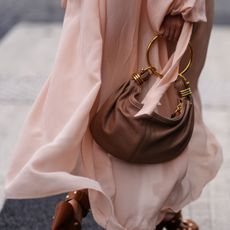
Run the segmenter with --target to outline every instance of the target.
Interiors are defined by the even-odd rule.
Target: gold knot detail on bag
[[[143,105],[138,99],[142,91],[142,87],[149,78],[153,76],[163,78],[162,74],[150,63],[150,49],[159,37],[155,35],[148,45],[146,54],[148,66],[133,74],[131,79],[122,84],[105,102],[94,116],[90,124],[90,129],[93,137],[98,144],[107,152],[115,157],[130,163],[141,164],[155,164],[169,161],[179,156],[187,146],[192,135],[194,124],[194,108],[193,104],[192,93],[189,82],[184,75],[188,70],[192,63],[193,54],[191,45],[187,46],[190,51],[190,58],[188,63],[184,70],[179,73],[177,79],[173,84],[178,96],[178,103],[174,112],[170,117],[165,117],[155,112],[135,117],[135,114],[141,109]]]

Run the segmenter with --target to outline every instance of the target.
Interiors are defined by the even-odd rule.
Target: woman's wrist
[[[166,15],[161,26],[161,27],[163,31],[163,35],[166,39],[176,41],[178,40],[183,27],[184,21],[184,20],[181,14],[176,15],[172,15],[168,14],[170,15]]]

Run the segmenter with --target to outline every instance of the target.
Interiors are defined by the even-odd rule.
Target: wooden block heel
[[[179,213],[175,213],[173,218],[169,220],[163,220],[158,226],[157,224],[156,230],[164,230],[162,229],[171,230],[199,230],[199,228],[197,224],[192,220],[188,219],[187,220],[183,220],[181,212],[177,212]]]
[[[67,196],[65,201],[62,201],[57,204],[55,211],[55,215],[54,215],[51,229],[54,230],[81,230],[81,222],[82,218],[86,216],[89,211],[90,207],[88,196],[87,192],[83,191],[76,191],[72,192],[69,192]]]

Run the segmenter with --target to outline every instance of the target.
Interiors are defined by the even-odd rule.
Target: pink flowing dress
[[[212,24],[213,10],[213,0],[138,0],[127,1],[121,0],[67,0],[67,4],[61,37],[53,69],[38,95],[24,124],[7,176],[5,186],[6,197],[19,199],[45,197],[73,190],[89,188],[89,197],[93,216],[98,224],[108,230],[153,230],[163,217],[166,210],[170,209],[177,211],[192,201],[198,198],[207,182],[214,178],[222,162],[222,154],[220,146],[203,122],[199,93],[197,87],[197,81],[204,64]],[[186,21],[184,26],[173,57],[168,60],[165,41],[157,42],[151,56],[158,69],[162,69],[164,76],[162,80],[157,80],[149,87],[149,91],[143,99],[144,106],[140,113],[148,113],[157,107],[167,113],[172,107],[169,86],[176,79],[178,68],[178,64],[191,36],[191,41],[194,51],[194,60],[193,65],[187,75],[192,85],[195,109],[195,124],[193,136],[187,148],[181,156],[164,164],[144,165],[129,164],[113,157],[94,142],[88,127],[90,119],[98,108],[113,91],[135,71],[146,66],[145,54],[146,46],[154,34],[161,34],[160,27],[164,17],[167,13],[172,14],[181,13]],[[193,28],[191,22],[197,22]],[[160,107],[159,100],[163,101]]]

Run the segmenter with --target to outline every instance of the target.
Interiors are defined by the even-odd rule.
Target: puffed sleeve
[[[172,15],[181,14],[186,21],[195,22],[202,21],[206,21],[206,19],[205,0],[174,0],[170,6],[169,9],[168,13]]]
[[[161,25],[163,21],[165,16],[168,14],[174,15],[178,14],[182,14],[183,18],[188,22],[191,22],[206,21],[206,13],[205,6],[206,8],[205,0],[163,0],[165,1],[159,0],[148,0],[147,3],[147,13],[154,33],[159,33]]]

